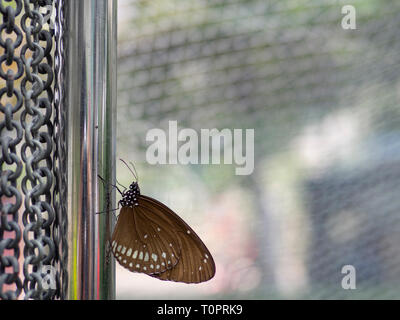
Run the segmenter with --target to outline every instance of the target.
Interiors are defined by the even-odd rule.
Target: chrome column
[[[68,144],[68,178],[69,250],[69,299],[111,299],[115,298],[114,262],[109,262],[106,256],[107,242],[113,221],[111,213],[95,214],[115,206],[115,192],[109,188],[105,189],[97,177],[98,173],[108,181],[115,181],[115,140],[116,76],[116,35],[117,0],[70,0],[65,2],[66,78],[65,89],[68,108],[69,123]]]

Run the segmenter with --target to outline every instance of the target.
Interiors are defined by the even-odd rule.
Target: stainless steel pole
[[[101,174],[107,181],[115,181],[115,128],[116,88],[116,12],[117,0],[70,0],[65,2],[66,70],[66,97],[69,110],[68,163],[70,169],[68,173],[69,192],[68,199],[69,229],[69,299],[111,299],[115,297],[114,263],[106,254],[109,231],[113,223],[111,213],[95,214],[115,206],[115,193],[108,185],[105,189],[96,175]]]

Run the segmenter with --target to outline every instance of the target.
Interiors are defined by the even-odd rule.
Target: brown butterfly
[[[209,251],[202,241],[189,225],[182,220],[176,213],[160,202],[150,197],[142,195],[139,188],[137,176],[122,159],[136,179],[134,180],[127,191],[121,191],[115,186],[123,197],[118,204],[122,206],[111,240],[111,249],[116,260],[124,267],[133,272],[140,272],[162,280],[167,280],[188,283],[199,283],[211,279],[215,273],[215,263]]]

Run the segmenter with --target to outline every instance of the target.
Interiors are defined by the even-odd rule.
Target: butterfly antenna
[[[130,163],[133,168],[134,169],[137,182],[138,182],[139,176],[135,167],[133,163],[131,161]]]
[[[129,166],[129,165],[122,159],[119,160],[122,161],[127,167],[133,175],[135,177],[136,181],[138,180],[137,176]]]

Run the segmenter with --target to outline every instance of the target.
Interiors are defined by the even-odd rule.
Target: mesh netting
[[[195,289],[174,286],[171,290],[177,295],[252,298],[278,297],[327,298],[399,298],[398,283],[400,278],[399,217],[400,202],[397,195],[400,184],[399,106],[399,51],[400,3],[396,1],[360,0],[351,2],[356,11],[356,30],[342,29],[342,8],[348,1],[309,0],[305,1],[136,1],[120,0],[119,4],[118,127],[118,155],[137,162],[143,179],[142,188],[173,206],[180,208],[189,221],[194,221],[215,256],[218,274],[210,283]],[[168,129],[169,120],[177,121],[179,128],[192,128],[197,131],[203,128],[255,128],[255,169],[251,176],[236,176],[230,165],[199,165],[151,166],[146,161],[146,133],[153,128]],[[342,289],[342,268],[351,264],[356,270],[356,290]],[[135,297],[124,285],[131,276],[118,269],[119,297]],[[145,281],[139,295],[164,295],[157,282],[150,289]],[[134,277],[136,289],[141,284]]]

